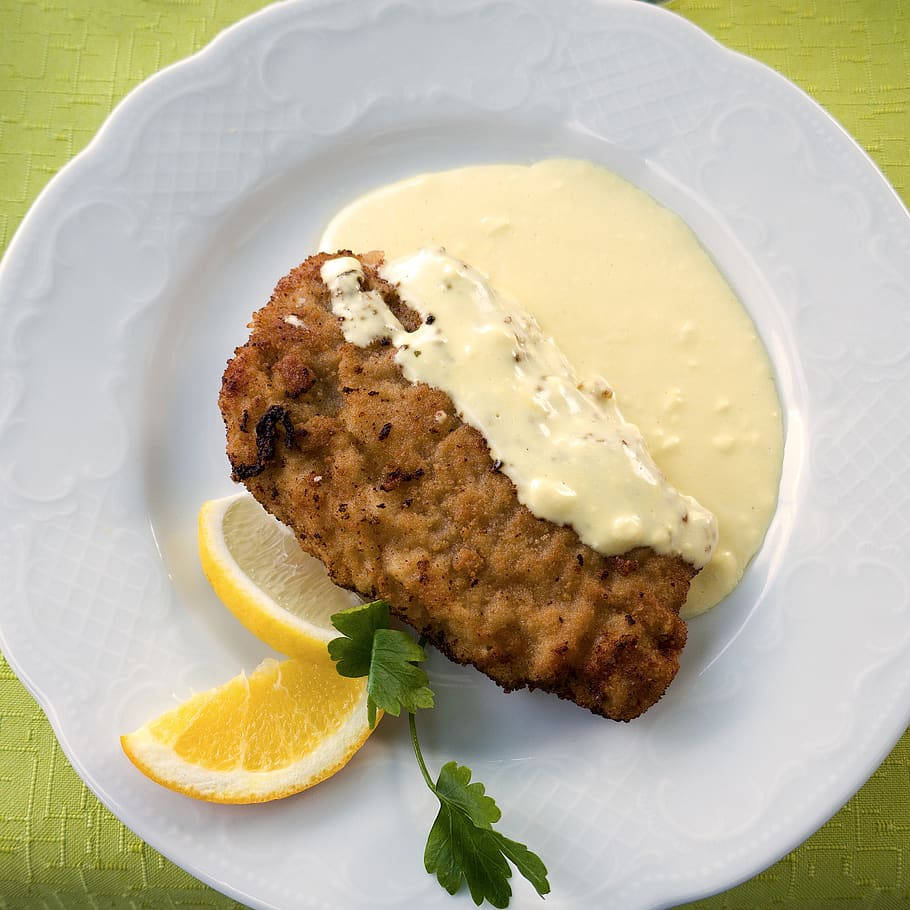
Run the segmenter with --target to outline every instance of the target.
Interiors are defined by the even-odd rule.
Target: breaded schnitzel
[[[609,718],[633,719],[657,701],[675,675],[687,632],[678,614],[696,570],[680,557],[638,547],[620,556],[603,556],[581,542],[573,529],[536,518],[518,501],[514,486],[493,461],[483,435],[460,420],[450,397],[438,389],[406,381],[394,359],[395,347],[377,341],[364,348],[346,342],[319,271],[329,255],[312,256],[279,282],[269,303],[253,316],[251,337],[226,366],[219,402],[227,430],[227,451],[234,474],[269,511],[295,531],[304,550],[321,560],[336,583],[368,597],[380,597],[453,661],[472,664],[506,689],[541,688]],[[421,322],[377,272],[378,257],[359,256],[364,269],[364,289],[377,291],[409,332]]]

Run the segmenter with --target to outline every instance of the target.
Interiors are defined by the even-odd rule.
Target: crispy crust
[[[324,562],[335,582],[368,597],[384,597],[394,611],[455,662],[474,665],[507,690],[538,687],[607,717],[625,721],[639,715],[659,699],[675,675],[687,631],[678,614],[696,570],[680,558],[639,548],[617,557],[604,557],[580,542],[573,530],[534,517],[517,499],[513,483],[494,466],[482,434],[460,421],[450,398],[442,391],[404,380],[388,342],[362,348],[346,343],[319,272],[326,255],[312,256],[279,282],[268,305],[253,315],[249,342],[237,349],[224,374],[220,399],[232,472],[272,514],[294,529],[303,549]],[[380,290],[407,329],[414,330],[419,320],[376,273],[376,255],[363,257],[366,288]],[[284,322],[292,314],[302,325]]]

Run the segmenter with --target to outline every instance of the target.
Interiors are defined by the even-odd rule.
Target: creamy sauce
[[[332,293],[333,312],[341,318],[345,340],[362,347],[387,336],[397,348],[395,358],[409,382],[422,382],[447,392],[464,420],[483,434],[500,469],[513,481],[519,499],[535,516],[572,527],[584,543],[604,554],[620,554],[636,546],[648,546],[660,553],[680,553],[689,563],[701,567],[710,559],[717,537],[716,520],[707,510],[669,485],[648,454],[638,428],[624,420],[606,381],[597,376],[582,382],[551,338],[545,336],[531,315],[492,290],[481,274],[440,250],[426,249],[383,265],[379,274],[397,287],[402,300],[423,317],[423,325],[408,333],[377,293],[361,290],[363,271],[357,259],[342,256],[325,262],[320,274]]]
[[[694,235],[680,218],[619,177],[586,161],[548,160],[531,166],[503,165],[473,167],[412,178],[368,194],[341,211],[327,228],[320,245],[323,250],[383,250],[390,259],[421,248],[442,246],[489,277],[491,285],[532,314],[544,333],[552,337],[580,376],[606,375],[624,416],[641,430],[649,452],[673,486],[691,495],[716,516],[720,536],[712,560],[693,581],[684,615],[693,615],[711,607],[733,589],[763,539],[775,507],[782,459],[781,411],[770,364],[750,318]]]

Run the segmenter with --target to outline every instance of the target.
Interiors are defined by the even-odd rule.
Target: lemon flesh
[[[125,753],[143,773],[165,787],[198,799],[224,803],[255,803],[279,798],[304,790],[339,771],[350,759],[371,733],[367,720],[365,680],[340,677],[327,653],[321,661],[294,659],[279,662],[268,658],[251,675],[241,674],[220,687],[199,694],[120,739]]]
[[[325,653],[326,643],[339,634],[331,627],[330,616],[362,602],[356,595],[333,584],[322,563],[302,551],[292,531],[274,518],[247,492],[206,502],[199,511],[198,536],[200,557],[203,569],[218,596],[239,621],[258,638],[283,654],[314,659]]]

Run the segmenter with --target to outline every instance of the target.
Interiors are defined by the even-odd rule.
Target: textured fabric
[[[53,173],[88,141],[116,101],[147,75],[202,46],[220,29],[263,4],[257,0],[0,0],[0,250],[4,249],[29,204]],[[81,784],[57,745],[46,719],[4,662],[0,661],[0,908],[169,908],[238,907],[160,857],[113,818]],[[872,155],[906,200],[910,202],[910,0],[675,0],[671,7],[714,34],[721,42],[771,64],[804,88],[832,112]],[[725,894],[690,906],[704,910],[767,908],[910,908],[910,737],[908,733],[859,794],[812,838],[771,869]]]

